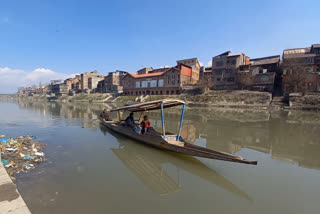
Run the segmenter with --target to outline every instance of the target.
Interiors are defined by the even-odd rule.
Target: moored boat
[[[176,99],[165,99],[161,100],[146,102],[118,108],[111,110],[111,112],[118,112],[118,121],[107,121],[101,118],[100,119],[105,126],[111,130],[116,132],[127,137],[143,143],[160,149],[181,153],[188,155],[233,162],[256,165],[258,161],[250,161],[242,158],[242,157],[216,151],[202,147],[187,142],[180,136],[181,132],[183,121],[185,109],[185,104],[183,101]],[[162,129],[162,133],[156,131],[152,128],[149,128],[148,131],[143,134],[136,132],[133,128],[126,126],[121,118],[120,111],[141,112],[138,122],[140,124],[144,111],[157,110],[161,109]],[[176,135],[172,133],[165,131],[164,114],[164,109],[176,106],[180,106],[178,105],[182,105],[182,111],[179,129]]]

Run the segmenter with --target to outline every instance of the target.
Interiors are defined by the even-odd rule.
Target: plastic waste
[[[9,175],[14,179],[14,174],[20,171],[27,170],[31,169],[37,166],[40,162],[45,161],[45,155],[42,151],[42,148],[47,145],[42,143],[34,141],[34,137],[30,136],[23,136],[14,138],[6,137],[2,134],[0,137],[0,148],[2,159],[1,161],[4,165]]]
[[[31,167],[29,163],[27,161],[24,165],[24,166],[27,170],[30,169],[31,169]]]
[[[6,165],[10,163],[8,162],[10,161],[3,159],[0,161],[4,164],[2,165]]]
[[[18,148],[7,148],[4,150],[9,151],[14,151],[12,152],[17,151],[20,149]]]
[[[5,137],[4,137],[0,139],[0,143],[4,145],[8,145],[9,141],[8,143],[9,139]]]
[[[34,159],[36,157],[32,155],[25,155],[24,158],[25,160]]]
[[[44,153],[42,152],[35,152],[35,155],[40,156],[44,156]]]

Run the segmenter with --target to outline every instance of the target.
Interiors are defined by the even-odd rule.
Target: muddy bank
[[[308,94],[304,95],[297,93],[290,94],[286,99],[283,97],[272,97],[272,94],[267,92],[262,92],[239,90],[232,91],[210,91],[203,94],[194,95],[192,94],[170,95],[149,95],[144,97],[128,96],[119,96],[115,94],[86,94],[82,93],[71,96],[50,97],[46,96],[37,96],[25,97],[19,98],[35,101],[49,101],[77,103],[77,102],[90,103],[117,103],[121,104],[126,103],[130,103],[140,101],[150,101],[168,98],[174,98],[183,100],[190,106],[215,107],[222,107],[246,109],[250,108],[259,109],[265,109],[269,108],[282,109],[309,110],[320,110],[320,94]]]

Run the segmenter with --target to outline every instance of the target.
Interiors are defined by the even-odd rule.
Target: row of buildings
[[[201,66],[197,58],[186,59],[176,61],[176,66],[159,68],[146,67],[139,70],[135,73],[117,70],[106,75],[102,75],[95,71],[84,73],[63,81],[52,81],[50,85],[39,88],[28,88],[23,90],[19,90],[19,93],[26,95],[41,93],[60,95],[67,94],[73,94],[81,92],[90,93],[121,93],[125,95],[160,95],[179,94],[188,88],[207,88],[215,90],[251,90],[266,91],[279,94],[295,92],[320,92],[320,44],[314,44],[309,47],[303,48],[287,49],[283,51],[282,59],[279,55],[257,58],[251,58],[242,53],[232,53],[228,51],[213,57],[211,66]]]

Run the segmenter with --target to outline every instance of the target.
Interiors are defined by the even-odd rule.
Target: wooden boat
[[[184,115],[185,109],[185,104],[183,101],[176,99],[165,99],[161,100],[146,102],[118,108],[111,110],[111,112],[118,112],[118,121],[106,121],[100,117],[100,119],[105,126],[111,130],[116,132],[127,137],[143,143],[157,148],[184,154],[188,155],[220,160],[240,163],[257,165],[257,161],[252,161],[246,160],[238,156],[234,156],[230,154],[225,153],[212,150],[189,143],[184,140],[180,135],[183,122]],[[143,134],[138,133],[130,127],[128,127],[122,123],[120,111],[141,112],[138,122],[138,124],[140,123],[144,112],[152,110],[158,110],[161,109],[162,129],[162,133],[160,133],[151,128]],[[182,105],[182,111],[179,129],[177,135],[165,131],[164,115],[163,110],[172,107]]]

